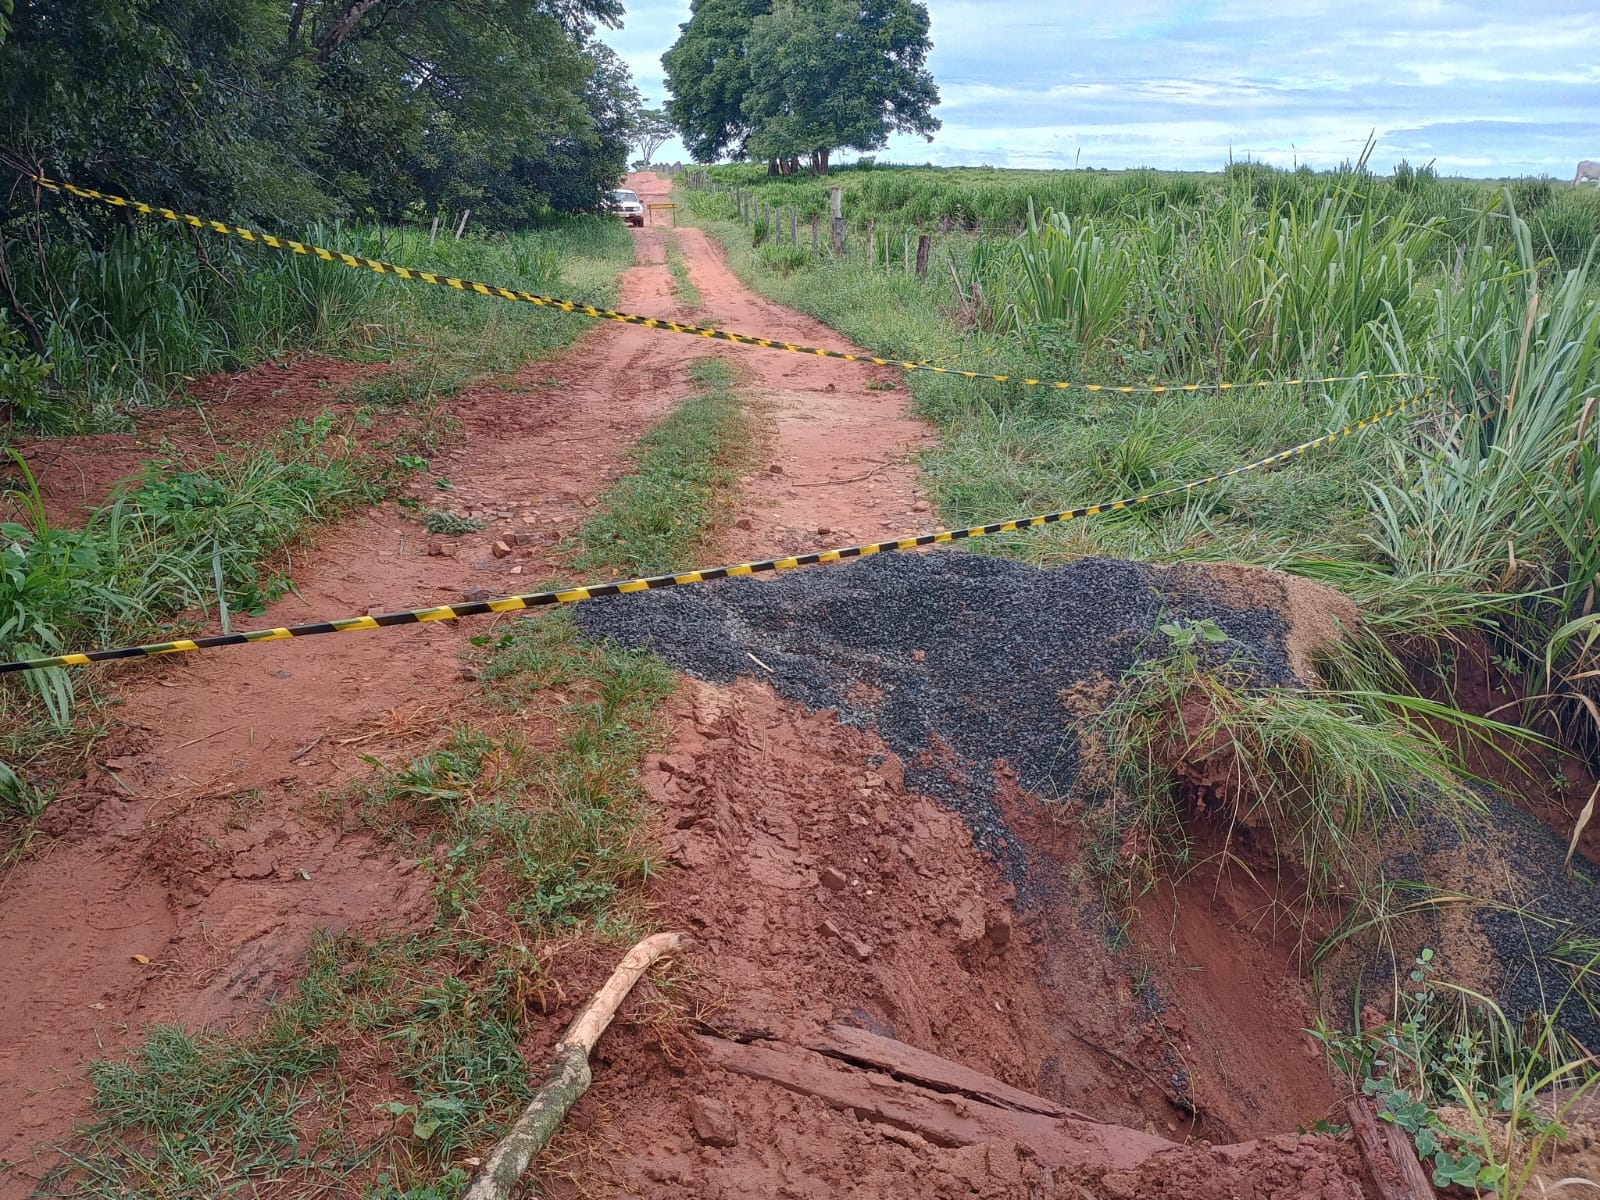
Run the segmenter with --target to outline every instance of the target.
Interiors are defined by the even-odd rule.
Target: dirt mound
[[[703,1197],[856,1195],[1026,1198],[1100,1196],[1360,1196],[1360,1170],[1347,1143],[1276,1135],[1329,1114],[1334,1102],[1291,975],[1222,904],[1197,907],[1206,945],[1186,931],[1173,950],[1174,970],[1197,977],[1197,992],[1227,972],[1210,1012],[1186,1013],[1159,997],[1147,967],[1069,878],[1057,882],[1050,903],[1013,911],[1014,890],[953,811],[909,786],[907,763],[872,734],[779,698],[765,683],[744,679],[727,688],[691,681],[675,715],[675,742],[646,763],[646,784],[661,806],[672,869],[655,888],[658,923],[694,933],[692,975],[659,991],[647,982],[597,1052],[595,1087],[554,1158],[577,1176],[570,1187],[544,1169],[542,1194]],[[1003,775],[995,780],[996,803],[1024,842],[1066,855],[1062,828]],[[715,1038],[663,1036],[662,1000],[693,1015]],[[1269,1139],[1218,1150],[1178,1142],[1196,1137]]]
[[[1166,642],[1156,626],[1172,620],[1215,620],[1231,637],[1226,649],[1270,683],[1294,679],[1288,649],[1295,627],[1269,577],[1252,582],[1274,605],[1253,604],[1232,579],[1212,580],[1200,572],[1089,558],[1048,572],[972,554],[948,553],[878,559],[765,581],[652,593],[582,607],[578,618],[587,633],[655,650],[696,676],[719,682],[757,679],[793,701],[883,739],[895,790],[873,794],[878,767],[833,794],[816,792],[817,780],[832,775],[842,736],[809,725],[818,747],[792,746],[806,772],[804,811],[791,819],[808,836],[833,827],[821,846],[852,844],[858,819],[872,836],[837,867],[844,872],[881,871],[877,891],[904,891],[891,872],[898,860],[970,862],[975,848],[993,861],[1026,926],[1032,953],[1024,978],[984,992],[1044,1015],[1025,1043],[1034,1051],[1027,1086],[1137,1126],[1148,1121],[1222,1138],[1282,1132],[1287,1114],[1307,1124],[1324,1114],[1332,1100],[1324,1069],[1303,1031],[1311,1021],[1285,947],[1258,933],[1248,897],[1186,896],[1198,918],[1169,929],[1157,915],[1134,937],[1106,910],[1070,827],[1048,800],[1070,791],[1080,764],[1073,704]],[[734,790],[758,822],[795,808],[789,771],[769,760],[781,723],[772,720],[753,739],[766,758],[723,765],[717,786]],[[871,955],[893,953],[922,918],[945,922],[979,948],[996,914],[978,904],[955,910],[934,905],[885,929],[840,925],[845,948],[882,943]],[[707,843],[695,868],[749,853]],[[918,1044],[961,1050],[931,1021]],[[1184,983],[1172,988],[1149,968],[1154,961]]]

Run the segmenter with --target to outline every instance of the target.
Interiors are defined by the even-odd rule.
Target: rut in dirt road
[[[0,936],[26,968],[0,998],[0,1107],[17,1115],[0,1139],[0,1155],[32,1175],[51,1161],[47,1149],[88,1111],[83,1062],[130,1047],[153,1022],[193,1025],[249,1019],[292,982],[314,929],[423,926],[433,917],[430,883],[365,837],[323,828],[302,811],[308,800],[366,772],[363,753],[393,754],[437,732],[476,692],[458,666],[474,628],[438,624],[193,655],[124,672],[115,726],[86,779],[61,799],[48,824],[55,837],[10,872],[0,904]],[[849,363],[801,363],[792,358],[605,323],[564,356],[522,369],[511,391],[492,381],[461,395],[451,406],[465,433],[461,445],[437,464],[456,483],[451,505],[491,523],[460,542],[429,538],[393,504],[326,532],[294,563],[297,592],[272,606],[263,623],[278,624],[529,590],[530,581],[570,573],[556,553],[556,541],[579,524],[593,496],[626,467],[625,451],[687,392],[685,368],[710,352],[747,371],[752,397],[774,415],[765,470],[728,557],[756,548],[776,552],[827,523],[853,532],[885,519],[903,524],[917,504],[907,464],[866,487],[823,488],[825,503],[797,485],[857,473],[869,445],[905,459],[928,432],[899,414],[904,394],[867,391],[872,375]],[[639,264],[624,275],[620,303],[634,310],[693,317],[675,306],[664,240],[676,236],[708,309],[787,338],[834,336],[816,323],[759,300],[737,283],[699,231],[646,228],[637,235]],[[273,379],[277,386],[315,387],[315,365]],[[492,543],[509,533],[524,547],[509,558],[492,557]],[[0,1180],[0,1196],[25,1193],[27,1182],[17,1173]],[[662,185],[646,174],[634,184],[649,199]]]

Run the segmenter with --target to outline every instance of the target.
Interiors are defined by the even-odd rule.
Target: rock
[[[781,475],[785,473],[781,464],[773,463],[768,467],[769,473],[776,475]]]
[[[431,557],[445,556],[445,549],[442,543],[435,539],[429,539],[426,546],[426,554]]]
[[[998,953],[1003,951],[1010,942],[1012,934],[1012,926],[1010,913],[1004,911],[990,914],[986,922],[985,939],[992,950]]]
[[[924,513],[928,511],[930,506],[925,502],[919,501],[913,505],[913,513]]]
[[[247,880],[265,879],[273,875],[277,867],[276,857],[268,854],[257,854],[238,858],[232,870],[232,874],[236,879]]]
[[[492,553],[495,558],[504,558],[509,556],[512,552],[512,547],[503,540],[496,540],[492,546]]]
[[[828,536],[833,532],[832,528],[828,526],[819,526],[816,531],[818,536]]]
[[[832,867],[828,867],[821,872],[819,878],[821,885],[829,890],[837,892],[842,891],[846,888],[848,882],[844,873]]]
[[[753,521],[748,517],[741,517],[735,523],[737,528],[744,530],[751,530],[753,527]]]
[[[696,1138],[705,1145],[720,1148],[730,1148],[736,1145],[738,1140],[736,1117],[732,1107],[723,1101],[697,1094],[688,1101],[689,1115]]]
[[[481,588],[470,588],[465,590],[460,594],[463,601],[472,603],[486,601],[490,598],[491,594],[487,589]]]

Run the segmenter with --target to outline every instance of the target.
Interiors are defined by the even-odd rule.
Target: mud
[[[673,712],[673,742],[646,770],[671,864],[651,896],[659,924],[691,930],[701,944],[675,990],[643,984],[595,1056],[596,1085],[541,1168],[541,1193],[637,1196],[1320,1196],[1348,1200],[1361,1192],[1350,1146],[1284,1133],[1326,1114],[1335,1098],[1304,1034],[1307,1012],[1287,956],[1247,887],[1178,898],[1189,923],[1141,919],[1132,935],[1109,922],[1080,870],[1072,835],[1046,803],[1075,770],[1061,691],[1114,680],[1158,615],[1216,618],[1272,681],[1301,673],[1293,605],[1271,604],[1248,585],[1097,561],[1040,589],[997,561],[945,554],[802,575],[771,589],[694,589],[711,606],[701,628],[660,648],[716,683],[689,680]],[[280,643],[143,664],[116,672],[116,730],[52,814],[47,837],[0,883],[0,938],[20,965],[0,998],[0,1159],[0,1197],[24,1196],[88,1103],[83,1062],[120,1053],[158,1022],[245,1027],[292,981],[315,929],[396,930],[430,923],[434,904],[421,872],[330,817],[318,798],[366,774],[366,753],[393,760],[418,752],[476,709],[459,657],[486,622]],[[524,587],[525,580],[567,575],[558,540],[618,472],[633,441],[687,392],[687,365],[711,352],[738,364],[766,425],[767,460],[746,481],[725,561],[929,526],[908,460],[931,432],[908,416],[893,373],[605,324],[560,358],[454,399],[465,437],[435,465],[457,482],[451,504],[490,527],[434,546],[396,505],[374,507],[294,555],[298,590],[265,615],[272,625]],[[796,1041],[835,1021],[894,1037],[1100,1119],[1108,1145],[1172,1147],[1120,1170],[1065,1171],[1016,1140],[950,1146],[774,1085],[713,1068],[684,1031],[686,1017],[724,1035]],[[674,314],[664,238],[677,236],[705,300],[695,317],[798,341],[844,344],[817,323],[750,295],[698,230],[638,233],[639,265],[623,278],[622,307]],[[30,449],[47,471],[50,502],[64,519],[137,469],[150,444],[136,440]],[[322,408],[338,364],[267,365],[232,381],[240,426]],[[614,956],[604,947],[562,951],[563,988],[522,1049],[534,1067]],[[900,579],[891,603],[865,616],[856,601],[872,579]],[[975,636],[999,594],[1001,652],[978,653]],[[918,572],[949,570],[959,586],[941,599]],[[491,544],[514,532],[518,552],[497,560]],[[699,669],[685,660],[697,638],[711,658]],[[648,200],[665,188],[647,175],[633,184]],[[1203,1143],[1266,1138],[1216,1151]]]

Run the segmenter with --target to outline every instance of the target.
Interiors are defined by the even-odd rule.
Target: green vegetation
[[[1512,1200],[1550,1194],[1551,1178],[1545,1155],[1568,1136],[1567,1122],[1581,1110],[1600,1081],[1592,1055],[1558,1031],[1556,1017],[1571,995],[1555,998],[1551,1014],[1528,1036],[1489,997],[1434,980],[1434,951],[1422,949],[1405,980],[1397,986],[1394,1019],[1351,1035],[1322,1026],[1315,1031],[1336,1070],[1379,1105],[1379,1116],[1407,1131],[1437,1187],[1455,1186]],[[1600,955],[1592,954],[1580,970],[1587,973],[1600,964]]]
[[[231,219],[294,223],[340,215],[390,222],[472,211],[498,228],[527,224],[548,211],[591,211],[624,167],[631,122],[639,104],[625,67],[595,36],[596,23],[619,26],[624,6],[617,0],[480,0],[475,4],[416,4],[403,0],[198,0],[180,5],[84,0],[65,9],[46,0],[20,0],[0,41],[0,146],[8,163],[33,165],[86,186]],[[28,237],[9,222],[32,208],[26,190],[7,187],[0,217],[7,239]]]
[[[665,242],[668,267],[673,279],[673,288],[677,302],[681,305],[691,307],[698,306],[701,302],[701,295],[690,276],[686,259],[676,235],[671,235]]]
[[[939,95],[925,63],[931,47],[927,5],[909,0],[809,0],[695,0],[678,40],[663,57],[671,99],[666,110],[696,162],[711,162],[723,157],[764,159],[773,174],[795,175],[804,156],[815,174],[827,174],[833,149],[844,147],[865,151],[882,148],[891,132],[911,132],[930,137],[941,125],[931,114]]]
[[[581,570],[644,575],[679,570],[708,551],[711,537],[724,511],[725,495],[743,468],[753,431],[749,417],[729,369],[716,359],[699,359],[689,371],[698,390],[640,440],[633,454],[638,470],[601,495],[596,515],[585,524],[581,536],[585,548],[575,563]]]
[[[366,396],[376,403],[415,401],[418,393],[449,394],[480,373],[508,370],[570,341],[585,319],[378,276],[339,265],[219,238],[195,244],[189,231],[151,217],[114,233],[103,247],[84,246],[66,237],[47,240],[42,256],[13,266],[14,290],[31,309],[44,346],[43,358],[20,349],[18,333],[0,344],[0,401],[15,419],[48,431],[97,430],[124,424],[133,408],[163,404],[194,377],[246,367],[263,359],[307,350],[352,354],[373,362],[404,358],[421,345],[431,351],[408,375],[366,385],[379,390],[411,383],[411,396]],[[604,218],[572,218],[533,233],[445,236],[430,246],[426,232],[320,227],[296,230],[297,234],[334,248],[544,294],[571,289],[603,303],[614,295],[615,275],[633,256],[627,232]],[[63,290],[75,298],[72,305],[51,307],[50,297]]]

